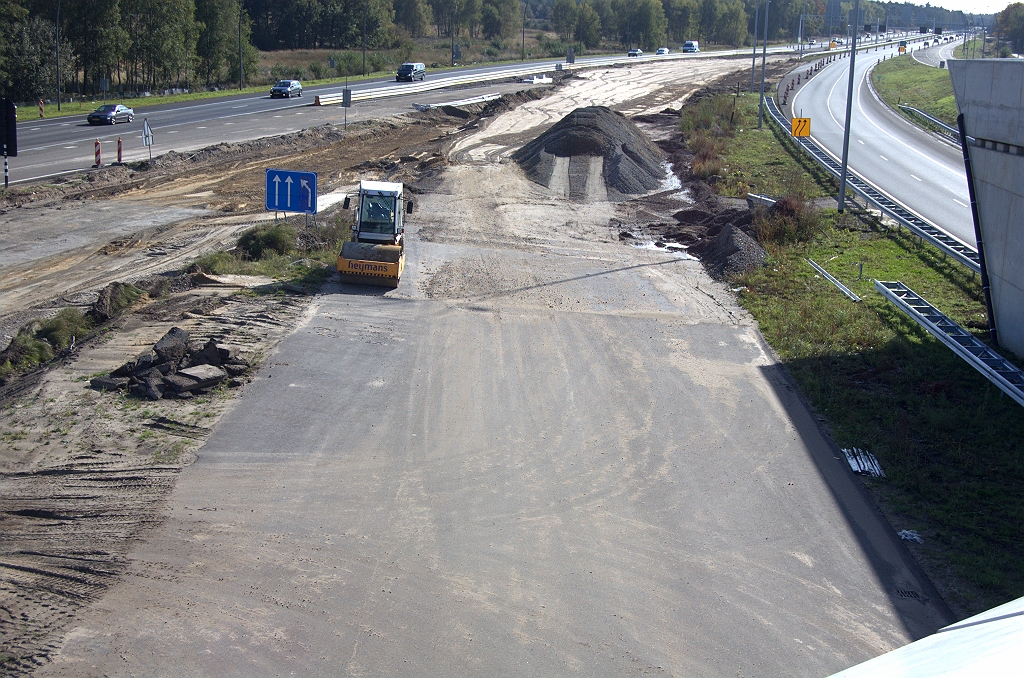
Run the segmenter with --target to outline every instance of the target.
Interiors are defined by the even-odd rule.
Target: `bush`
[[[734,135],[735,107],[735,98],[728,95],[718,95],[713,97],[706,98],[684,107],[681,114],[680,123],[680,131],[687,137],[696,132],[703,131],[714,136],[730,136]]]
[[[40,326],[39,322],[34,322],[20,328],[7,348],[0,352],[0,377],[4,377],[12,372],[22,370],[48,361],[53,358],[53,349],[48,343],[37,338],[36,333]]]
[[[289,79],[301,80],[304,79],[305,71],[302,67],[298,66],[292,67],[286,66],[280,63],[276,63],[270,70],[271,75],[274,80]]]
[[[238,273],[239,269],[239,263],[237,258],[229,252],[223,251],[218,251],[207,254],[195,260],[189,269],[189,272],[200,272],[218,275],[225,275]]]
[[[282,255],[292,250],[294,246],[295,236],[293,230],[283,225],[274,225],[272,226],[259,226],[249,229],[239,238],[238,245],[240,252],[250,260],[257,261],[272,253]]]
[[[703,159],[697,158],[692,162],[691,170],[692,174],[702,180],[706,180],[714,176],[723,176],[724,168],[722,161],[717,158]]]
[[[321,80],[326,78],[329,73],[329,68],[321,62],[317,61],[318,62],[311,62],[307,69],[313,80]]]
[[[70,308],[60,310],[55,317],[42,323],[35,335],[37,339],[44,340],[55,349],[62,350],[69,347],[73,340],[80,339],[89,333],[94,327],[93,321],[77,309]]]
[[[811,241],[822,228],[821,212],[794,195],[787,195],[778,200],[772,209],[759,213],[754,220],[754,226],[759,242],[763,245],[776,245]]]

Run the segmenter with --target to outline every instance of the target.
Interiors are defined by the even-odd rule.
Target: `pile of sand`
[[[583,201],[600,200],[621,200],[660,188],[665,178],[664,153],[644,136],[634,123],[606,107],[596,106],[576,109],[541,135],[517,151],[512,157],[532,181],[561,192],[571,199]]]

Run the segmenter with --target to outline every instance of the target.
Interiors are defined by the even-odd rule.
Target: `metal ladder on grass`
[[[875,280],[875,287],[882,295],[957,354],[1019,404],[1024,406],[1024,372],[998,354],[914,292],[901,282],[885,282]]]
[[[850,188],[882,212],[921,238],[974,271],[980,273],[980,265],[977,250],[949,235],[934,225],[911,212],[869,184],[856,174],[848,169],[847,182]],[[839,179],[841,172],[841,163],[835,159],[808,137],[801,137],[792,139],[835,177]],[[791,126],[776,104],[774,98],[765,96],[766,102],[771,118],[788,135]]]

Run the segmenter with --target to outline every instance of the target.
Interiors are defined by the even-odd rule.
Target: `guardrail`
[[[900,282],[885,282],[875,280],[875,287],[882,295],[957,354],[1019,404],[1024,406],[1024,372],[992,350],[986,345]]]
[[[897,106],[902,110],[920,118],[938,128],[938,132],[949,138],[959,145],[960,141],[960,137],[958,129],[949,125],[929,114],[916,108],[900,104]]]
[[[923,240],[928,242],[942,252],[976,272],[980,273],[980,265],[977,250],[955,238],[909,210],[887,195],[872,186],[865,180],[854,172],[848,169],[847,174],[847,184],[850,189],[888,216]],[[792,139],[823,167],[837,179],[841,176],[841,163],[808,137]],[[789,134],[790,126],[777,105],[773,97],[766,96],[766,107],[769,112],[769,118],[777,124],[785,134]]]

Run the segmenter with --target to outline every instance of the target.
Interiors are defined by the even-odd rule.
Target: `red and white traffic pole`
[[[100,141],[96,138],[94,145],[94,149],[95,163],[94,168],[98,168],[102,166],[101,146]]]
[[[45,117],[44,112],[44,104],[42,100],[39,100],[38,102],[39,118],[43,118]]]
[[[118,137],[117,142],[117,164],[122,164],[122,142],[121,137]]]

